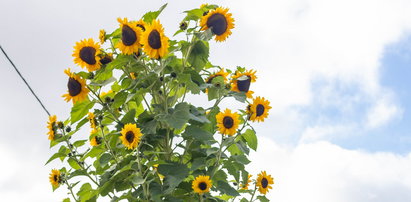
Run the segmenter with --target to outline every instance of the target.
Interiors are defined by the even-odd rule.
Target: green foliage
[[[183,22],[187,24],[187,29],[180,30],[175,34],[186,34],[186,40],[169,40],[169,53],[162,58],[151,58],[142,52],[130,55],[121,54],[115,47],[122,39],[121,29],[117,29],[106,35],[107,43],[101,51],[103,55],[112,55],[114,60],[93,72],[80,72],[75,74],[86,80],[87,88],[90,92],[87,99],[73,103],[69,117],[62,127],[52,127],[56,135],[50,143],[50,148],[58,144],[60,149],[47,160],[46,164],[58,159],[65,163],[67,168],[60,169],[61,175],[60,185],[66,185],[74,201],[96,201],[101,197],[109,198],[113,201],[125,200],[130,201],[229,201],[255,199],[268,202],[264,195],[256,196],[257,187],[250,185],[250,190],[245,190],[239,185],[248,183],[248,173],[245,166],[251,162],[248,158],[251,149],[256,151],[258,144],[257,135],[250,123],[250,112],[246,110],[246,105],[237,112],[240,116],[233,135],[221,134],[218,127],[217,115],[224,110],[219,107],[221,102],[226,99],[232,102],[251,104],[245,93],[234,91],[231,86],[235,80],[231,79],[235,72],[245,72],[245,67],[232,70],[213,65],[209,59],[210,51],[210,41],[214,36],[211,29],[202,31],[197,22],[209,11],[218,7],[215,5],[207,5],[187,11]],[[212,180],[210,190],[203,194],[195,193],[192,187],[197,176],[207,176]],[[151,23],[166,8],[167,3],[158,10],[145,13],[142,18],[147,23]],[[194,106],[189,100],[193,94],[208,102],[206,106]],[[125,128],[130,124],[141,131],[141,137],[137,137],[134,130],[131,138]],[[138,140],[135,146],[129,149],[125,141],[131,144],[134,140]],[[83,134],[90,130],[89,138]],[[112,90],[103,95],[102,90]],[[62,201],[70,201],[69,197]]]

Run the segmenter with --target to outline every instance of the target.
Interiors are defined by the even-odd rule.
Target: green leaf
[[[94,105],[96,103],[92,102],[88,101],[90,100],[86,100],[82,102],[78,102],[72,107],[71,114],[71,124],[73,124],[84,117]]]
[[[118,108],[122,105],[123,105],[127,98],[128,94],[129,93],[122,91],[124,92],[121,92],[117,93],[114,97],[114,101],[112,105],[112,108]]]
[[[185,138],[193,138],[197,140],[202,141],[214,140],[213,135],[213,134],[200,128],[199,127],[194,125],[191,125],[186,128],[184,133],[181,135]]]
[[[81,167],[73,158],[69,158],[68,161],[69,165],[74,169],[76,170],[81,169]]]
[[[259,196],[257,196],[257,199],[261,200],[259,201],[262,202],[267,202],[271,201],[264,196],[262,195]]]
[[[105,167],[111,159],[112,157],[112,155],[108,153],[105,153],[101,155],[99,159],[99,164],[100,162],[101,167]]]
[[[52,161],[57,158],[65,157],[68,155],[64,153],[56,153],[51,157],[49,159],[45,164],[46,165]]]
[[[174,163],[164,164],[160,164],[158,168],[158,172],[163,175],[165,176],[164,181],[164,183],[166,187],[165,191],[164,189],[165,194],[171,193],[189,174],[190,169],[188,169],[186,165],[173,162]]]
[[[61,202],[70,202],[70,198],[66,198]]]
[[[84,118],[76,125],[76,129],[74,130],[78,131],[80,128],[81,127],[86,123],[90,121],[86,118]]]
[[[156,19],[161,13],[167,5],[167,3],[165,4],[164,5],[160,7],[158,11],[152,11],[148,12],[142,17],[145,22],[150,23],[152,22],[152,20]]]
[[[170,113],[166,115],[161,119],[159,120],[163,120],[165,121],[172,127],[176,129],[181,129],[188,121],[190,117],[189,109],[189,105],[188,104],[184,102],[185,103],[180,103],[176,105],[174,109],[170,109]]]
[[[77,193],[81,202],[87,201],[92,198],[98,193],[97,191],[92,189],[91,185],[88,183],[86,183],[82,185],[80,189]]]
[[[188,62],[198,71],[199,71],[204,67],[208,60],[209,54],[209,49],[207,45],[206,46],[206,42],[199,40],[194,44],[188,57]]]
[[[232,196],[239,196],[240,194],[225,181],[218,181],[217,184],[217,189],[221,191],[224,195],[225,194]]]
[[[109,78],[104,80],[103,80],[99,82],[91,82],[90,85],[95,86],[104,86],[111,83],[116,81],[116,78],[112,77]],[[109,76],[111,76],[110,74]]]
[[[79,140],[75,142],[74,141],[73,146],[78,147],[82,146],[83,145],[88,141],[86,140]]]
[[[236,144],[231,144],[233,145],[229,146],[227,150],[229,151],[231,155],[236,155],[243,154],[243,153],[238,147]]]
[[[203,10],[198,8],[199,9],[194,9],[186,11],[183,12],[188,14],[187,15],[184,19],[184,21],[189,21],[191,20],[196,21],[200,19],[203,15],[204,11]]]
[[[187,87],[187,89],[191,91],[194,94],[198,94],[200,93],[200,89],[198,85],[192,81],[191,76],[191,74],[179,74],[178,76],[178,80],[182,83],[184,83]]]
[[[246,165],[250,163],[251,161],[248,159],[247,158],[245,155],[236,155],[229,157],[235,160],[235,161],[241,164]]]
[[[233,196],[229,196],[229,195],[224,194],[220,196],[215,196],[218,198],[222,200],[227,201],[230,199],[235,198]]]
[[[133,109],[131,110],[125,114],[121,120],[121,123],[125,124],[130,123],[135,123],[135,118],[134,120],[136,112],[136,111],[137,110]]]
[[[247,129],[245,133],[243,134],[242,135],[242,136],[245,140],[250,148],[254,150],[255,151],[256,151],[258,143],[258,140],[256,135],[254,131],[250,129]]]

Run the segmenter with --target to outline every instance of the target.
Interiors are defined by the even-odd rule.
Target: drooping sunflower
[[[90,72],[100,69],[101,65],[99,56],[100,52],[100,46],[97,42],[96,44],[93,39],[89,38],[90,39],[86,39],[79,41],[81,42],[76,42],[72,56],[74,57],[74,63],[78,65],[83,68],[85,68]]]
[[[48,134],[48,139],[50,140],[54,140],[55,134],[55,132],[57,128],[57,119],[56,115],[51,115],[53,116],[49,116],[49,121],[47,123],[47,127],[49,130],[47,134]]]
[[[111,53],[107,53],[109,54],[103,54],[103,55],[100,60],[100,63],[103,65],[105,65],[113,61],[113,54]]]
[[[90,123],[90,127],[94,130],[98,129],[96,127],[96,120],[95,116],[93,112],[89,112],[88,115],[87,119],[88,119]]]
[[[260,193],[262,194],[266,194],[269,190],[269,189],[273,189],[272,188],[271,184],[274,184],[274,179],[270,176],[272,175],[267,175],[265,171],[262,171],[259,175],[258,173],[257,183],[258,184],[256,184],[258,188]]]
[[[121,37],[121,41],[118,42],[116,47],[120,49],[120,50],[123,54],[130,55],[134,53],[138,53],[139,48],[141,47],[140,43],[141,39],[141,29],[137,27],[137,26],[136,22],[129,22],[127,18],[118,18],[117,20],[120,24],[121,31],[122,35]]]
[[[255,92],[249,90],[250,88],[250,84],[256,81],[256,77],[257,78],[255,74],[257,72],[254,70],[250,70],[243,73],[237,71],[235,75],[232,76],[231,89],[233,91],[239,92],[243,92],[246,94],[247,98],[252,98],[252,94]]]
[[[102,137],[100,137],[96,135],[94,136],[90,139],[90,145],[93,146],[97,146],[101,144],[102,142]]]
[[[234,20],[231,13],[228,13],[229,9],[227,8],[226,8],[219,7],[214,10],[210,10],[207,14],[201,18],[200,23],[201,30],[206,30],[210,28],[211,28],[212,33],[216,35],[215,38],[216,41],[221,42],[225,41],[232,33],[231,31],[234,27]]]
[[[99,32],[99,39],[101,44],[103,44],[106,40],[106,31],[103,29],[102,28]]]
[[[169,43],[169,38],[164,35],[164,29],[159,20],[153,20],[150,24],[146,26],[146,30],[142,35],[142,40],[141,42],[143,46],[144,52],[152,58],[157,59],[161,57],[163,57],[168,53]]]
[[[121,139],[123,144],[129,149],[133,149],[136,148],[139,142],[142,135],[140,128],[137,127],[136,124],[130,124],[130,123],[125,125],[121,132],[122,136],[120,136],[120,140]]]
[[[68,103],[71,99],[73,103],[80,102],[86,99],[87,99],[89,90],[87,89],[86,85],[86,81],[74,73],[71,72],[69,68],[64,71],[67,76],[68,74],[69,78],[67,86],[68,88],[68,93],[63,95],[62,98],[63,96]]]
[[[145,25],[146,27],[146,23],[141,19],[140,20],[136,22],[136,26],[140,28],[142,31],[143,32],[146,30]]]
[[[259,121],[263,122],[266,117],[268,116],[268,111],[273,107],[269,106],[270,102],[264,98],[259,96],[252,100],[254,102],[247,107],[247,112],[249,115],[250,116],[249,119],[254,122],[256,121],[261,122]]]
[[[244,190],[248,190],[248,186],[250,185],[251,181],[251,179],[252,175],[250,174],[248,174],[248,178],[246,184],[242,184],[241,183],[240,188]]]
[[[196,193],[201,194],[208,192],[209,192],[212,185],[212,181],[209,176],[205,176],[201,175],[195,178],[192,183],[192,188]]]
[[[235,134],[237,129],[238,129],[239,123],[239,115],[236,113],[238,112],[232,113],[230,109],[226,109],[224,112],[220,112],[216,115],[217,125],[219,132],[222,134],[230,135],[231,136]]]
[[[220,70],[220,71],[214,73],[209,76],[205,81],[205,82],[210,84],[214,78],[219,77],[219,76],[223,77],[225,83],[226,82],[228,81],[228,77],[229,73],[224,71],[224,68],[223,68],[221,69]]]
[[[52,169],[51,174],[50,172],[49,180],[53,187],[55,188],[59,187],[59,186],[61,182],[61,176],[60,171],[56,169]]]

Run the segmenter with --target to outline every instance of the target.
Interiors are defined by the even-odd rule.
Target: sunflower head
[[[73,103],[84,101],[83,100],[87,99],[89,90],[87,89],[86,85],[86,81],[74,73],[71,72],[69,68],[64,71],[69,77],[67,85],[68,89],[68,93],[63,95],[62,98],[63,96],[68,103],[71,99]]]
[[[216,35],[215,40],[219,42],[225,41],[232,33],[231,31],[234,27],[234,20],[231,13],[228,13],[229,9],[227,8],[225,8],[219,7],[215,9],[210,11],[205,15],[201,18],[200,22],[201,30],[206,30],[210,28],[213,34]]]
[[[146,29],[146,27],[145,29],[146,24],[143,19],[140,19],[140,20],[136,22],[136,26],[140,28],[143,33]]]
[[[54,188],[60,187],[58,186],[60,185],[62,180],[61,179],[61,174],[59,170],[55,169],[53,169],[50,174],[49,176],[49,180],[53,187]]]
[[[192,183],[192,188],[196,193],[201,194],[209,192],[212,185],[212,181],[209,176],[205,176],[201,175],[199,177],[198,175]]]
[[[221,76],[224,80],[224,82],[227,82],[228,81],[228,77],[229,73],[223,70],[225,69],[223,68],[221,69],[219,69],[221,70],[217,72],[212,74],[207,78],[205,82],[209,84],[212,83],[212,80],[217,77]]]
[[[50,140],[54,140],[56,131],[58,126],[57,125],[57,119],[56,115],[51,115],[53,116],[49,116],[49,121],[47,122],[47,126],[48,130],[49,130],[47,134],[48,134],[48,139]]]
[[[251,181],[251,179],[252,175],[250,174],[248,174],[248,176],[246,184],[242,184],[241,183],[240,188],[244,190],[248,190],[248,186],[250,185]]]
[[[134,81],[137,77],[135,76],[137,76],[135,72],[130,72],[130,76]]]
[[[164,34],[164,29],[159,20],[153,20],[150,24],[146,26],[146,31],[143,33],[141,42],[145,53],[152,58],[156,59],[164,57],[168,53],[169,43],[169,39]]]
[[[268,115],[268,111],[272,108],[269,104],[270,104],[270,102],[264,98],[259,96],[252,100],[254,102],[247,107],[247,112],[249,115],[249,119],[254,122],[256,121],[261,122],[259,121],[263,122],[264,120]]]
[[[137,124],[132,124],[128,123],[130,124],[126,124],[123,129],[122,129],[120,138],[122,141],[123,145],[129,149],[135,149],[137,146],[141,138],[142,134],[139,127],[138,129],[136,125]]]
[[[257,182],[256,186],[257,186],[260,193],[262,194],[266,194],[269,190],[270,189],[272,189],[272,186],[270,185],[274,184],[274,179],[270,176],[272,175],[267,175],[265,171],[263,171],[259,174],[258,175]]]
[[[239,124],[240,120],[239,119],[239,115],[235,112],[236,113],[232,113],[230,109],[226,109],[224,112],[220,112],[216,115],[217,125],[219,132],[222,134],[230,135],[230,136],[234,135],[237,131]]]
[[[97,146],[101,144],[102,142],[102,137],[100,137],[96,135],[94,136],[90,139],[90,145],[93,146]],[[93,131],[92,133],[94,134]]]
[[[138,28],[136,22],[129,22],[127,18],[119,18],[117,19],[120,24],[121,34],[121,39],[117,44],[117,46],[123,54],[130,55],[138,52],[139,48],[141,47],[140,42],[141,38],[141,34],[142,32],[140,28]]]
[[[249,90],[250,88],[251,83],[255,82],[257,77],[256,77],[255,73],[257,72],[254,70],[248,70],[250,71],[242,72],[237,71],[235,75],[232,76],[231,89],[233,91],[239,92],[243,92],[246,94],[247,98],[252,98],[252,94],[255,92]]]
[[[100,46],[97,42],[96,44],[93,39],[89,38],[90,39],[86,39],[79,41],[81,42],[76,42],[72,56],[74,57],[74,63],[78,65],[83,68],[85,68],[90,72],[100,69],[101,64],[99,56],[100,52]]]
[[[103,44],[106,40],[106,31],[103,29],[102,28],[99,32],[99,39],[101,44]]]
[[[100,60],[100,63],[103,65],[105,65],[113,61],[113,54],[111,53],[107,53],[109,54],[103,54],[103,55]]]
[[[90,123],[90,127],[93,129],[96,129],[96,120],[95,116],[93,112],[89,112],[88,115],[87,119],[88,119]]]

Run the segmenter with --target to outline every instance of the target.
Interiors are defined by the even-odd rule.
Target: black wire
[[[0,44],[0,48],[3,53],[14,68],[16,72],[17,72],[20,77],[24,82],[34,96],[40,104],[44,110],[47,114],[49,117],[50,115],[50,113],[49,112],[38,97],[32,89],[25,79],[21,74],[20,72],[9,57],[8,56],[5,51],[1,46]]]

